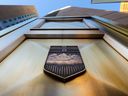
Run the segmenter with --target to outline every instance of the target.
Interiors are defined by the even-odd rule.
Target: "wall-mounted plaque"
[[[64,82],[68,81],[76,77],[85,72],[85,67],[78,48],[77,46],[52,46],[51,45],[50,50],[48,54],[48,58],[47,56],[46,62],[44,66],[44,72],[55,78]]]

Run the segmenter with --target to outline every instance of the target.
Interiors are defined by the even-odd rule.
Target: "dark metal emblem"
[[[85,71],[85,67],[78,48],[77,46],[51,46],[50,49],[49,53],[44,66],[44,72],[58,80],[63,81],[61,82],[66,82],[84,73]]]

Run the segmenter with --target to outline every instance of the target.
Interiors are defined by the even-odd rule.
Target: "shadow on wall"
[[[125,59],[109,46],[108,45],[108,44],[101,40],[102,41],[98,41],[91,44],[87,46],[85,46],[81,48],[81,53],[83,54],[81,54],[86,65],[86,67],[87,71],[97,79],[118,89],[121,90],[126,93],[128,92],[128,82],[127,84],[128,76],[128,63]],[[93,61],[92,59],[93,57]]]
[[[62,83],[54,80],[49,77],[48,77],[44,74],[42,74],[37,77],[31,81],[27,83],[23,84],[25,85],[19,86],[20,87],[14,89],[10,92],[5,94],[4,96],[75,96],[81,94],[81,96],[128,96],[128,95],[127,95],[112,87],[100,82],[93,78],[87,73],[71,81],[66,83]]]

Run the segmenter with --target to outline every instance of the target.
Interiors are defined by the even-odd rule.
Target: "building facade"
[[[121,2],[120,7],[120,12],[128,13],[128,2]]]
[[[35,8],[33,7],[35,6],[28,6],[14,5],[0,5],[0,13],[1,11],[0,20],[0,30],[1,30],[14,25],[22,22],[27,20],[38,16]]]
[[[127,84],[128,76],[128,38],[127,29],[124,25],[118,23],[114,18],[123,18],[124,14],[117,12],[101,10],[84,8],[72,7],[67,7],[51,12],[44,17],[40,18],[31,19],[25,22],[20,25],[15,26],[10,26],[10,29],[0,31],[0,32],[5,34],[4,35],[0,34],[0,92],[0,96],[128,96],[128,82]]]

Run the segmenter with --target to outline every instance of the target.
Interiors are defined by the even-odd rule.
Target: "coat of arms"
[[[44,66],[44,72],[53,77],[64,82],[66,82],[84,73],[85,71],[85,67],[78,48],[77,46],[51,46],[50,49],[46,62]]]

